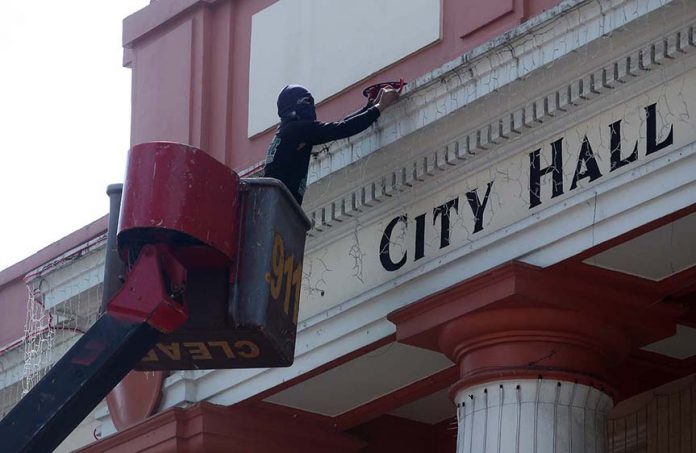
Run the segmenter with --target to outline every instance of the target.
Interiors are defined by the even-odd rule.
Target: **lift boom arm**
[[[162,246],[147,245],[143,248],[137,261],[130,272],[128,280],[112,300],[107,311],[49,371],[46,375],[13,409],[0,423],[0,437],[5,452],[52,452],[135,365],[156,342],[161,333],[176,330],[185,322],[188,316],[182,305],[169,297],[165,290],[171,284],[160,265],[161,258],[169,252]]]
[[[268,178],[241,180],[233,171],[202,151],[182,144],[156,142],[136,145],[130,150],[122,203],[112,196],[101,317],[0,423],[2,453],[51,452],[131,370],[244,368],[288,366],[293,363],[305,236],[310,222],[281,182]],[[245,352],[233,355],[193,355],[181,347],[181,354],[162,356],[156,352],[192,343],[238,346]],[[280,272],[276,263],[290,264],[293,279]],[[115,218],[118,222],[117,247]]]

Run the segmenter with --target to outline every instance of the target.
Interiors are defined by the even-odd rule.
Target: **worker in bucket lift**
[[[381,112],[398,98],[398,92],[392,88],[382,88],[374,102],[368,102],[367,106],[338,122],[325,123],[317,121],[314,100],[310,92],[304,87],[297,85],[288,85],[279,94],[277,104],[279,117],[281,121],[267,152],[263,176],[276,178],[284,183],[298,203],[301,204],[305,192],[308,168],[313,146],[352,136],[366,129],[377,120]]]

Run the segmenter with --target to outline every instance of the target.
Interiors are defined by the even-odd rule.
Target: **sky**
[[[122,182],[130,134],[130,70],[122,66],[122,19],[149,4],[149,0],[3,0],[0,9],[0,232],[0,271],[108,213],[108,198],[104,192],[108,184]]]

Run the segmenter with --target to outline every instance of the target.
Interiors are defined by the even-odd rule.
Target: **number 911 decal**
[[[286,252],[284,240],[281,235],[275,231],[271,262],[271,272],[266,272],[265,277],[266,282],[270,285],[270,290],[271,296],[274,301],[283,301],[283,309],[286,315],[290,316],[295,324],[297,323],[302,277],[302,262],[295,262],[295,256]]]

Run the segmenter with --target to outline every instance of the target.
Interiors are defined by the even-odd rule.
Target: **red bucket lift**
[[[293,361],[299,303],[305,235],[311,224],[282,182],[270,178],[240,179],[233,171],[200,150],[183,144],[156,142],[134,146],[130,152],[123,191],[117,240],[114,233],[115,222],[110,222],[104,289],[103,315],[0,423],[3,452],[52,451],[131,369],[150,370],[239,368],[289,366]],[[111,220],[115,220],[119,201],[112,190]]]

